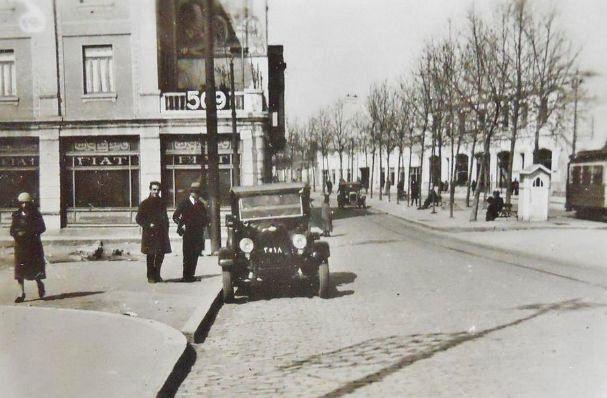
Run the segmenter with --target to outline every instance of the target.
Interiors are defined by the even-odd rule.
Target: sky
[[[498,0],[269,0],[269,44],[283,44],[286,64],[286,118],[303,120],[348,94],[364,98],[372,83],[384,80],[396,81],[399,76],[410,74],[421,53],[424,43],[430,40],[448,36],[450,23],[453,36],[463,29],[467,12],[473,7],[481,13],[488,13],[502,2]],[[529,0],[539,11],[552,6],[558,11],[558,25],[565,31],[575,48],[581,49],[579,60],[580,70],[592,70],[597,76],[585,79],[584,87],[594,99],[591,103],[582,105],[583,111],[579,132],[602,144],[607,137],[607,0]]]

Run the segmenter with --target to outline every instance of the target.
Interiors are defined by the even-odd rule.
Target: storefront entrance
[[[65,212],[65,219],[68,224],[132,224],[139,204],[139,142],[138,137],[116,137],[106,138],[88,137],[66,139],[62,143],[63,162],[62,193]]]

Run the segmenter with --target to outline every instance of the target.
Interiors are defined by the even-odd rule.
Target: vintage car
[[[224,302],[230,302],[234,297],[234,288],[246,286],[251,290],[263,283],[274,283],[281,280],[310,282],[303,285],[316,288],[320,297],[326,298],[329,291],[329,246],[327,242],[319,241],[319,234],[310,232],[310,187],[302,183],[273,183],[256,186],[233,187],[230,193],[231,214],[226,215],[227,241],[226,246],[219,251],[219,265],[222,269]]]
[[[363,188],[362,183],[358,182],[348,182],[339,185],[337,198],[338,206],[340,209],[346,206],[355,206],[359,208],[366,208],[366,195]]]

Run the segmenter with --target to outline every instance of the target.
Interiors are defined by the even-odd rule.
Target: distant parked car
[[[308,280],[312,286],[317,287],[319,296],[327,298],[329,290],[329,261],[330,252],[328,242],[319,241],[319,234],[310,232],[310,188],[302,183],[273,183],[256,186],[232,188],[230,195],[231,213],[226,216],[226,225],[228,233],[227,246],[219,251],[219,264],[222,269],[224,302],[228,302],[234,299],[234,288],[246,285],[253,289],[257,284],[270,283],[281,280],[298,279]]]
[[[354,206],[360,208],[366,208],[366,195],[363,191],[362,183],[358,182],[348,182],[341,185],[340,188],[340,192],[337,198],[338,206],[340,209],[346,206]]]

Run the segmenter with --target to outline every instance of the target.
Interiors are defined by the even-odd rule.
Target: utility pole
[[[574,96],[574,114],[573,127],[572,148],[572,152],[571,157],[574,157],[576,153],[577,129],[577,117],[578,97],[578,93],[579,85],[584,81],[579,77],[579,73],[580,72],[576,71],[573,82]]]
[[[208,150],[208,189],[209,199],[210,221],[211,252],[217,252],[221,246],[220,217],[219,188],[219,170],[217,120],[216,95],[214,69],[214,34],[213,30],[214,10],[214,0],[206,0],[206,18],[204,39],[205,41],[205,86],[206,119]],[[202,165],[204,173],[204,161]]]
[[[231,49],[230,64],[230,86],[231,91],[230,95],[231,99],[231,108],[232,130],[232,182],[233,186],[240,186],[240,162],[238,148],[240,139],[237,130],[236,108],[235,99],[235,89],[234,66],[233,60],[236,49]]]

